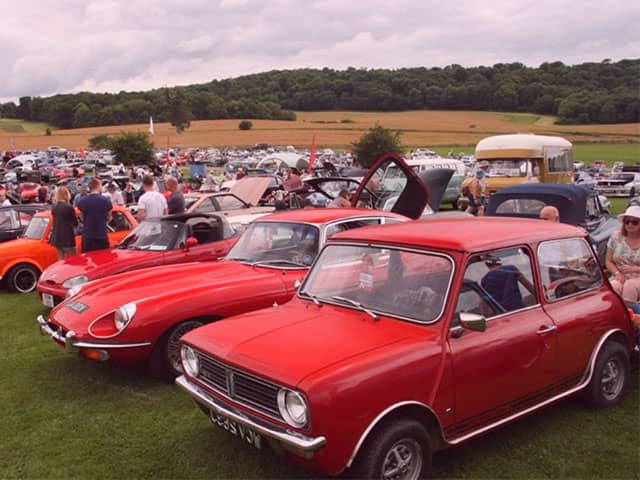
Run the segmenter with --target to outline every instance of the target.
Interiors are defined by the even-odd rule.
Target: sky
[[[277,69],[312,68],[394,68],[459,64],[466,67],[515,61],[534,67],[546,61],[561,61],[567,64],[640,57],[640,0],[454,0],[449,2],[426,0],[17,0],[0,0],[0,101],[16,100],[21,96],[40,96],[81,91],[104,92],[148,89],[205,82]]]

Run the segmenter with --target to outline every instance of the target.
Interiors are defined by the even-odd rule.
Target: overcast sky
[[[454,0],[450,2],[426,0],[35,0],[0,0],[0,100],[13,100],[22,95],[40,96],[85,90],[96,92],[145,89],[202,82],[277,69],[308,67],[381,67],[444,66],[455,63],[470,66],[518,61],[531,66],[558,60],[569,64],[640,57],[640,0]]]

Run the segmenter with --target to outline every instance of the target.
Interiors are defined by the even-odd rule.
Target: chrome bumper
[[[151,342],[129,343],[98,343],[75,340],[75,332],[69,331],[64,335],[53,329],[42,315],[38,315],[37,318],[38,327],[41,334],[46,335],[59,342],[64,344],[65,350],[71,353],[75,353],[80,348],[103,349],[113,349],[132,348],[143,347],[151,345]]]
[[[322,436],[318,437],[308,437],[293,431],[288,430],[268,423],[260,419],[241,412],[219,400],[188,380],[183,375],[176,378],[176,384],[193,397],[198,402],[217,413],[249,428],[265,436],[278,441],[285,445],[306,453],[312,453],[324,446],[326,443],[326,438]]]

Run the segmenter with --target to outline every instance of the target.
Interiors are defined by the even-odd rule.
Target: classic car
[[[597,408],[617,405],[628,385],[633,329],[626,307],[604,277],[584,230],[570,225],[526,219],[494,218],[442,218],[346,231],[330,238],[292,301],[198,328],[181,337],[180,348],[184,374],[176,379],[177,385],[191,395],[212,423],[257,449],[268,447],[324,474],[337,475],[347,470],[352,478],[416,479],[429,474],[434,451],[466,441],[578,392]]]
[[[29,222],[35,213],[45,210],[49,210],[50,206],[46,204],[29,204],[27,205],[13,205],[4,207],[0,207],[0,242],[16,239],[24,233]]]
[[[30,221],[22,237],[6,242],[0,243],[0,280],[4,280],[5,285],[10,291],[22,293],[30,292],[34,290],[41,272],[57,260],[56,249],[48,243],[52,225],[51,211],[42,211],[34,215]],[[112,247],[121,241],[137,223],[128,211],[121,207],[113,207],[112,218],[109,224],[109,242]],[[81,222],[79,217],[80,226],[76,240],[77,251],[80,251],[81,238],[80,234]]]
[[[116,363],[146,363],[154,376],[172,380],[181,370],[178,340],[187,331],[207,323],[242,313],[289,301],[295,293],[295,286],[303,279],[321,247],[329,237],[338,232],[368,225],[403,221],[409,218],[398,213],[359,208],[299,209],[265,216],[250,224],[224,260],[217,262],[203,262],[142,269],[96,280],[69,290],[68,298],[52,309],[48,318],[37,317],[41,332],[51,337],[54,341],[85,358]],[[414,219],[423,210],[428,198],[427,190],[417,176],[405,165],[409,179],[394,208],[394,212],[409,213]],[[403,161],[396,156],[379,160],[383,164]],[[357,194],[353,200],[354,204],[359,201]]]
[[[226,255],[237,239],[237,234],[222,215],[218,215],[193,213],[191,214],[178,214],[144,220],[123,239],[114,249],[90,252],[69,257],[53,264],[43,271],[37,285],[41,301],[46,307],[53,307],[64,299],[69,289],[103,277],[148,267],[198,261],[207,261],[216,260]]]
[[[625,197],[633,197],[638,193],[640,193],[640,173],[636,172],[625,172],[623,171],[601,179],[597,181],[596,189],[600,194],[608,196]]]
[[[604,208],[598,195],[595,191],[578,185],[538,183],[516,185],[501,189],[491,196],[485,214],[488,216],[538,218],[541,209],[546,205],[555,206],[560,214],[560,221],[569,224],[584,227],[589,233],[592,244],[596,250],[600,261],[604,264],[608,238],[621,227],[619,221]]]
[[[38,199],[38,193],[39,185],[35,183],[29,182],[24,182],[19,184],[18,192],[20,196],[22,203],[36,202]]]

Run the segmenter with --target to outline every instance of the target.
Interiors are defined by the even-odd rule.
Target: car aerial
[[[186,334],[179,343],[184,372],[175,383],[192,396],[211,422],[256,448],[269,448],[324,474],[337,475],[347,470],[353,478],[417,479],[429,473],[433,451],[459,444],[577,392],[598,408],[618,404],[629,380],[629,360],[634,331],[625,306],[606,279],[583,229],[568,225],[529,219],[448,217],[346,231],[330,238],[292,301],[198,328]]]
[[[52,307],[61,302],[66,296],[69,289],[103,277],[148,267],[188,262],[216,260],[226,255],[237,239],[237,235],[222,215],[196,214],[178,214],[144,220],[123,239],[114,249],[90,252],[66,258],[53,264],[42,272],[37,287],[41,301],[45,306]]]
[[[598,180],[596,188],[599,193],[606,196],[625,197],[633,197],[640,192],[640,173],[634,172],[623,171]]]
[[[293,297],[296,285],[303,279],[321,247],[329,237],[338,232],[368,225],[402,221],[409,218],[398,213],[359,208],[301,209],[278,213],[263,217],[250,224],[223,261],[192,263],[142,269],[93,281],[69,291],[69,297],[51,310],[48,318],[38,317],[39,328],[57,343],[88,359],[118,363],[147,363],[152,374],[161,378],[172,379],[181,372],[178,339],[186,332],[198,326],[241,313],[287,302]],[[410,177],[394,208],[395,212],[421,213],[428,199],[428,193],[419,178],[405,166]],[[357,194],[353,200],[355,206],[359,200]],[[388,160],[395,163],[399,157]]]
[[[561,222],[583,227],[588,231],[593,245],[603,265],[606,254],[607,243],[611,235],[620,228],[620,222],[603,207],[600,197],[594,190],[578,185],[543,183],[532,183],[516,185],[499,190],[491,196],[485,214],[489,216],[503,216],[527,218],[539,218],[540,210],[547,205],[554,206],[558,209]]]
[[[51,207],[46,204],[29,204],[27,205],[15,205],[0,207],[0,242],[16,239],[22,235],[34,214],[40,211],[47,210]]]
[[[21,238],[0,243],[0,279],[10,291],[22,293],[30,292],[34,290],[41,272],[58,260],[55,248],[48,243],[52,225],[51,211],[44,211],[34,214]],[[113,246],[122,240],[137,223],[128,211],[121,207],[113,207],[112,218],[108,225],[109,229],[108,237],[110,245]],[[76,237],[77,251],[80,251],[81,237],[79,233]]]

